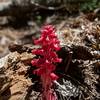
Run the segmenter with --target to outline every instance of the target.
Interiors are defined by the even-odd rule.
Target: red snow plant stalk
[[[33,71],[33,73],[39,75],[41,77],[42,85],[43,89],[42,100],[57,100],[57,98],[56,94],[55,94],[53,89],[51,88],[53,84],[54,79],[55,80],[57,80],[58,76],[57,75],[52,72],[54,72],[56,68],[55,63],[60,62],[61,62],[61,60],[56,53],[56,51],[60,50],[59,42],[56,35],[55,34],[55,28],[51,25],[48,25],[44,26],[41,30],[41,35],[39,39],[34,41],[34,42],[36,45],[40,45],[41,47],[41,48],[33,50],[32,49],[32,53],[36,55],[40,55],[41,56],[37,59],[33,59],[31,63],[32,63],[32,65],[37,67],[37,69]]]

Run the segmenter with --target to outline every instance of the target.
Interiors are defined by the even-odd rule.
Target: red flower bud
[[[31,63],[33,66],[37,65],[38,59],[35,59],[31,61]]]
[[[52,80],[57,80],[58,78],[58,76],[56,74],[52,73],[51,72],[50,76]]]

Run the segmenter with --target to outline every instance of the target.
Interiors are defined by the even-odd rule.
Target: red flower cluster
[[[43,27],[41,31],[41,37],[37,40],[36,40],[33,42],[37,45],[40,45],[41,47],[41,48],[34,50],[32,50],[32,53],[38,55],[40,55],[40,58],[36,59],[33,59],[31,63],[32,63],[32,65],[37,67],[37,68],[34,72],[34,74],[36,74],[42,77],[41,78],[41,79],[44,91],[43,96],[43,100],[56,100],[56,96],[55,98],[54,95],[52,95],[53,92],[51,91],[51,87],[53,83],[54,80],[57,80],[58,76],[52,72],[56,69],[54,68],[56,68],[55,63],[60,62],[61,62],[61,60],[56,53],[56,51],[60,50],[59,42],[56,35],[55,34],[55,30],[53,26],[51,25],[47,25]]]

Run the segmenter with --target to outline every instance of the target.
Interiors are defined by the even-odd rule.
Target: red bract
[[[41,78],[43,90],[42,99],[45,100],[57,100],[57,98],[53,90],[52,88],[51,90],[52,84],[53,86],[53,81],[58,79],[58,76],[52,72],[56,69],[55,63],[59,63],[58,62],[60,63],[62,59],[58,58],[58,54],[57,56],[56,51],[60,50],[60,47],[59,42],[56,35],[55,34],[55,28],[51,25],[47,25],[45,26],[41,29],[41,35],[39,39],[34,41],[34,42],[36,45],[40,45],[41,47],[41,48],[34,50],[32,50],[32,54],[40,55],[41,56],[37,59],[34,59],[31,61],[32,65],[37,67],[37,69],[32,73],[39,75]]]

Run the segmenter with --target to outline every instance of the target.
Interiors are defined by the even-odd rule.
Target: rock
[[[27,64],[26,64],[28,60],[28,64],[31,60],[29,60],[33,58],[33,55],[30,53],[24,52],[21,54],[17,52],[12,52],[14,53],[10,53],[8,57],[7,64],[5,67],[7,76],[11,79],[9,80],[13,80],[11,81],[10,90],[10,96],[9,100],[22,100],[26,100],[24,99],[28,93],[27,92],[28,88],[32,85],[31,79],[27,78],[26,78],[25,74],[26,76],[27,71],[30,66]],[[5,95],[2,96],[3,99],[0,99],[1,100],[7,100],[9,99],[5,99],[4,97]],[[8,93],[7,96],[9,95]]]
[[[1,67],[0,70],[0,95],[9,88],[11,81],[7,76],[5,73],[5,68],[1,66],[0,67]]]
[[[2,70],[2,69],[4,66],[7,60],[8,55],[0,59],[0,70]],[[2,71],[0,71],[0,72],[1,72]]]
[[[27,65],[30,64],[31,60],[32,58],[33,60],[34,55],[33,55],[30,53],[24,52],[21,54],[17,52],[12,52],[14,53],[11,53],[5,57],[0,59],[0,100],[18,100],[16,99],[21,100],[25,100],[22,98],[26,98],[28,88],[32,85],[31,79],[27,78],[26,78],[25,74],[26,76],[27,71],[30,66]]]
[[[1,95],[6,91],[9,90],[10,92],[9,88],[11,84],[11,80],[10,79],[6,74],[6,72],[5,67],[4,67],[7,61],[7,59],[8,55],[0,59],[0,100],[4,100]]]

